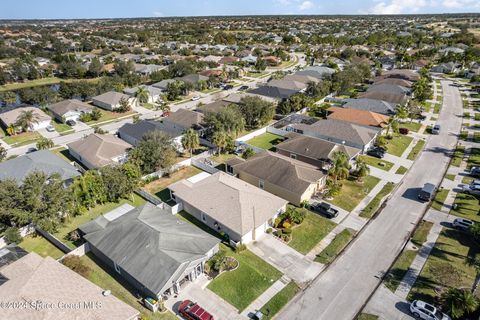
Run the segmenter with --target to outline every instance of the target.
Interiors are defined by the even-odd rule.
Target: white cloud
[[[442,6],[448,8],[461,8],[465,6],[472,5],[476,2],[473,0],[445,0],[442,2]]]
[[[427,0],[392,0],[388,3],[385,1],[381,1],[377,2],[374,6],[369,9],[369,13],[376,14],[398,14],[407,12],[412,13],[419,11],[423,7],[427,6]],[[459,1],[457,0],[444,0],[447,1]]]
[[[304,1],[300,4],[298,9],[301,11],[302,11],[306,10],[311,9],[315,6],[313,2],[308,0],[307,0],[305,1]]]

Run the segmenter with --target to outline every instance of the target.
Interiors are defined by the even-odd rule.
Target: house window
[[[297,155],[295,154],[290,154],[290,158],[295,159],[297,159]]]
[[[263,180],[259,180],[259,188],[264,189],[264,181]]]
[[[206,216],[202,211],[201,216],[202,221],[206,222]]]
[[[121,272],[120,268],[114,261],[114,267],[117,273],[118,271],[119,275]]]

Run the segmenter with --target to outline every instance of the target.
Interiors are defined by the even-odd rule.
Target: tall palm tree
[[[194,150],[198,148],[200,144],[199,140],[199,136],[196,131],[191,128],[186,131],[182,137],[181,141],[183,148],[187,149],[189,152],[191,158],[192,155]]]
[[[471,292],[474,293],[480,281],[480,254],[476,254],[475,256],[469,256],[466,261],[465,263],[469,266],[473,267],[475,269],[476,273],[475,280],[472,286]]]
[[[370,169],[363,159],[361,157],[357,157],[355,160],[356,174],[357,177],[359,182],[363,182],[363,178],[367,176],[370,172]]]
[[[396,113],[397,118],[403,120],[407,118],[409,114],[408,109],[406,106],[397,106]]]
[[[23,110],[16,119],[15,126],[20,127],[21,127],[23,131],[27,131],[28,129],[32,128],[32,125],[38,123],[39,117],[39,115],[32,110]]]
[[[135,94],[136,97],[138,102],[142,104],[147,103],[149,99],[149,93],[146,87],[141,86],[140,88],[139,86]]]
[[[228,136],[226,132],[221,130],[213,133],[212,137],[212,141],[218,148],[218,154],[219,154],[223,151],[221,150],[227,146],[228,139]]]
[[[349,170],[350,166],[348,162],[348,157],[344,152],[340,151],[336,151],[333,155],[333,163],[331,169],[330,168],[329,173],[334,179],[336,183],[339,179],[344,179],[348,178],[349,174]]]
[[[477,308],[479,303],[475,296],[469,291],[456,288],[451,288],[442,294],[441,298],[443,309],[454,319],[458,319],[467,314],[474,312]]]

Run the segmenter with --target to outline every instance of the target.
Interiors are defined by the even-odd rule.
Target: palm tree
[[[141,86],[140,88],[139,86],[135,94],[136,97],[138,102],[142,104],[147,103],[149,99],[149,93],[146,87]]]
[[[42,138],[38,140],[36,145],[38,150],[43,150],[52,148],[54,146],[54,142],[50,139],[46,138]]]
[[[476,273],[475,280],[472,286],[471,292],[473,293],[475,292],[479,282],[480,282],[480,254],[476,254],[475,256],[468,256],[468,257],[465,263],[469,266],[473,267],[475,269]]]
[[[397,106],[396,115],[398,119],[402,119],[403,120],[407,118],[409,114],[408,109],[406,106]]]
[[[470,291],[456,288],[451,288],[442,294],[441,299],[443,308],[453,319],[457,319],[462,317],[463,315],[468,314],[473,312],[477,309],[478,305],[478,301],[474,295]]]
[[[337,182],[339,178],[340,179],[344,179],[348,178],[349,174],[349,170],[350,166],[348,162],[348,157],[344,152],[340,151],[336,151],[333,155],[333,163],[331,169],[329,170],[329,174],[334,177],[335,182]]]
[[[162,105],[161,103],[160,110],[161,110],[163,114],[167,114],[170,113],[171,109],[170,105],[165,103],[163,103]]]
[[[219,154],[223,151],[221,150],[227,146],[228,139],[228,136],[226,132],[221,130],[213,133],[212,137],[212,141],[218,148],[218,154]]]
[[[361,157],[357,157],[355,160],[356,171],[356,175],[358,179],[359,182],[363,182],[363,178],[367,176],[370,172],[370,169],[363,159]]]
[[[198,148],[200,144],[199,140],[199,136],[196,131],[191,128],[184,133],[184,134],[181,140],[182,146],[189,151],[190,156],[192,156],[194,150]]]
[[[391,133],[389,132],[392,131],[393,133],[397,133],[399,128],[398,120],[397,120],[396,116],[392,116],[389,118],[387,130],[387,134]]]
[[[32,127],[32,125],[38,123],[39,118],[38,114],[33,111],[35,110],[23,110],[16,119],[15,126],[20,127],[21,127],[23,131],[27,131],[28,129]]]

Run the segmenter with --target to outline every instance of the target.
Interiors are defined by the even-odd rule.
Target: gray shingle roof
[[[125,94],[113,91],[110,91],[94,97],[91,98],[95,105],[96,100],[97,101],[105,103],[111,105],[115,105],[119,103],[122,98],[128,100],[129,96]]]
[[[389,103],[385,101],[373,99],[360,98],[362,99],[347,99],[343,101],[347,102],[342,106],[345,108],[364,110],[378,113],[388,115],[394,114],[396,109],[394,104]]]
[[[404,94],[398,93],[394,93],[382,91],[370,91],[360,94],[360,98],[374,99],[379,100],[386,101],[393,104],[399,104],[403,105],[404,104],[408,101],[408,97]]]
[[[151,120],[143,120],[136,123],[127,123],[120,127],[118,131],[120,138],[123,135],[127,135],[132,137],[137,140],[140,140],[146,133],[157,130],[161,132],[162,125],[158,122]]]
[[[10,179],[14,179],[19,182],[22,182],[26,176],[35,171],[40,171],[46,173],[47,175],[51,175],[55,173],[59,173],[64,181],[80,175],[76,168],[61,158],[57,156],[52,152],[48,150],[42,150],[31,153],[0,163],[0,180]]]
[[[399,94],[409,94],[411,90],[407,88],[399,85],[389,84],[384,84],[386,83],[382,84],[374,84],[368,87],[367,92],[383,92]]]
[[[208,252],[221,241],[189,223],[181,220],[170,213],[149,203],[134,209],[107,223],[102,222],[96,227],[97,231],[87,233],[84,237],[91,244],[152,292],[161,293],[173,285],[169,280],[180,273],[188,267],[190,263],[205,257]],[[98,224],[96,219],[80,227],[80,230],[92,230],[90,224]]]
[[[55,114],[62,116],[68,112],[70,111],[83,112],[90,112],[93,110],[93,106],[90,105],[83,102],[79,100],[73,99],[69,99],[71,100],[65,100],[51,105],[47,108]]]

